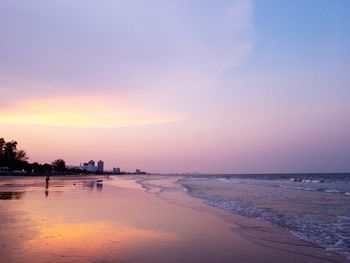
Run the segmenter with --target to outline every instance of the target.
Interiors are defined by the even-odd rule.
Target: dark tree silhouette
[[[27,165],[27,160],[28,158],[26,152],[22,150],[18,150],[17,147],[17,141],[13,141],[7,142],[2,138],[0,138],[0,168],[2,167],[6,167],[10,170],[12,171],[16,169],[24,169]]]
[[[54,168],[57,172],[64,172],[66,168],[65,161],[62,159],[58,159],[54,161],[53,160],[52,164]]]
[[[0,138],[0,169],[5,166],[4,161],[4,152],[5,140],[2,138]]]
[[[53,168],[53,165],[46,163],[42,165],[44,171],[47,172],[51,172]]]

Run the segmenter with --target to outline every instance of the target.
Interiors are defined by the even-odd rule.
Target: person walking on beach
[[[48,192],[49,182],[50,178],[48,174],[45,180],[46,182],[45,193],[45,197],[48,197],[49,191]]]

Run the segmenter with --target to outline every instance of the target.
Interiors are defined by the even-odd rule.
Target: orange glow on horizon
[[[72,127],[123,127],[163,123],[176,121],[180,119],[179,115],[170,114],[147,111],[138,105],[132,104],[126,100],[113,97],[112,98],[100,96],[86,96],[84,97],[63,97],[43,99],[29,100],[15,102],[9,107],[0,109],[0,123],[13,124],[29,124],[53,126]]]

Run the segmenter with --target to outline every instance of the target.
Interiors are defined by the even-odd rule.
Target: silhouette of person
[[[50,178],[49,177],[48,175],[45,180],[46,180],[46,187],[48,188]]]
[[[49,189],[49,181],[50,179],[48,175],[45,180],[46,182],[45,193],[45,197],[48,197],[49,192],[48,187]]]

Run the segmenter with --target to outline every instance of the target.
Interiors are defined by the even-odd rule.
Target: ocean
[[[294,235],[303,240],[322,246],[327,250],[346,255],[350,261],[350,174],[253,174],[251,175],[204,175],[186,176],[178,181],[186,193],[196,198],[200,198],[210,205],[221,208],[233,213],[266,221],[287,229]]]

